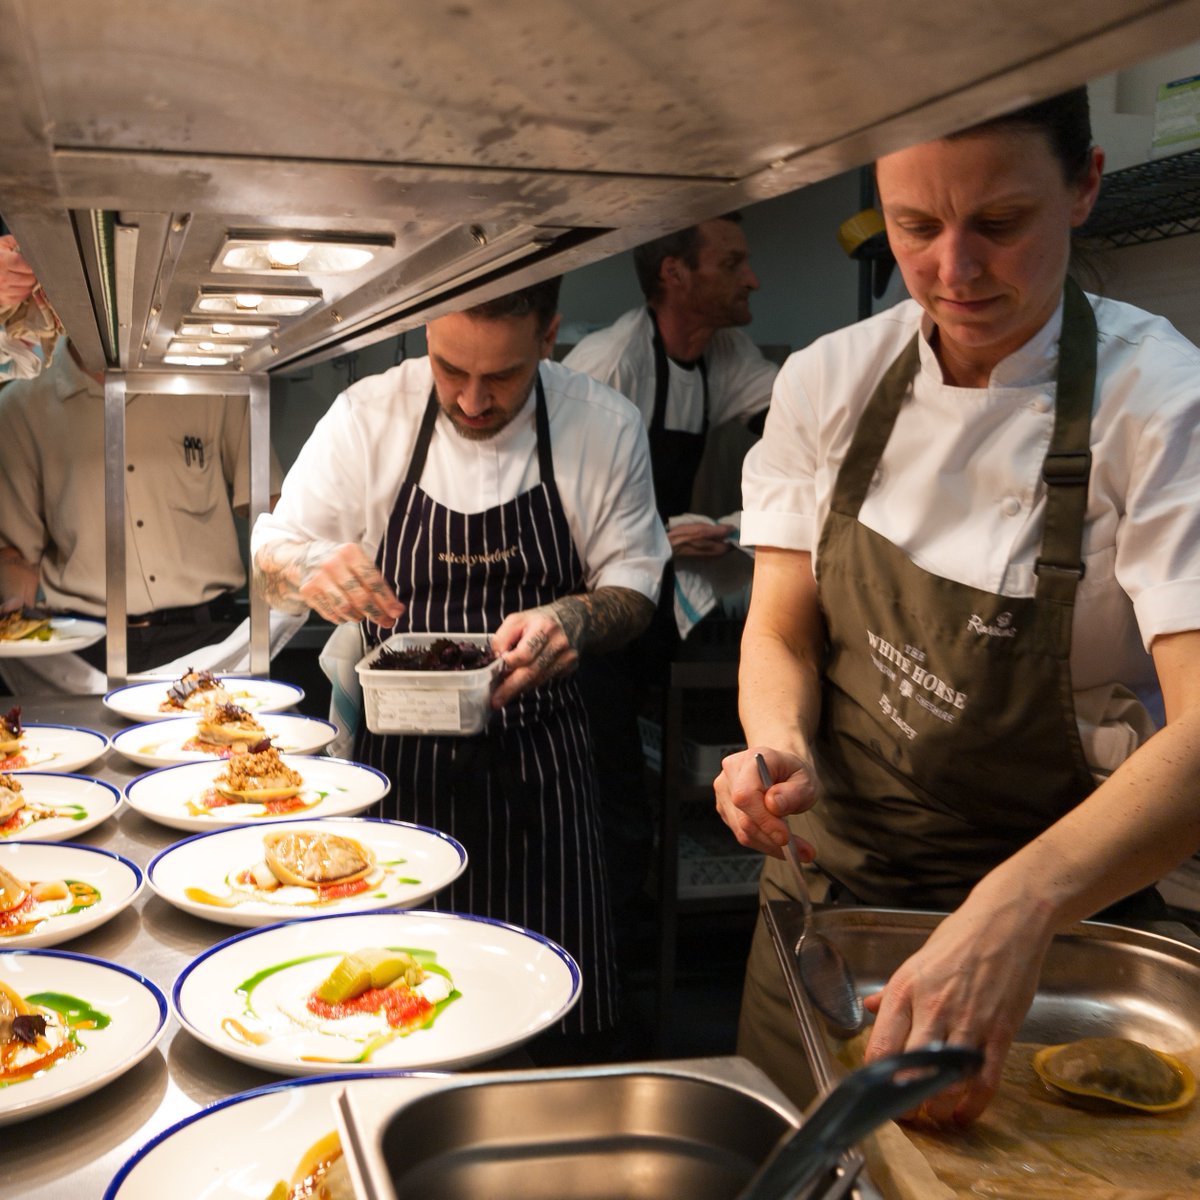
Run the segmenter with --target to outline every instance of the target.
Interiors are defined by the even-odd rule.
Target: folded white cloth
[[[668,530],[687,524],[730,525],[734,530],[728,537],[731,546],[741,553],[728,553],[717,556],[679,556],[674,559],[674,613],[677,627],[682,638],[686,638],[697,623],[719,606],[729,615],[745,615],[753,569],[753,549],[739,545],[741,513],[736,512],[715,520],[703,515],[687,513],[668,518]]]

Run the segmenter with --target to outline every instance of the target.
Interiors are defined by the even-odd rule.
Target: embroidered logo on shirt
[[[993,638],[1012,638],[1016,636],[1017,630],[1012,624],[1012,614],[1006,611],[999,614],[993,624],[988,624],[977,614],[972,614],[967,623],[967,628],[972,631]]]
[[[438,560],[445,563],[469,565],[500,563],[516,555],[519,547],[511,546],[481,554],[462,554],[445,551],[441,552],[437,555]]]

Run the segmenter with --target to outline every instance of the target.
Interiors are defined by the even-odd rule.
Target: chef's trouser
[[[227,594],[200,605],[158,610],[149,614],[129,616],[127,627],[127,669],[129,674],[144,672],[200,649],[223,641],[243,620],[233,595]],[[106,638],[78,653],[90,664],[101,672],[107,669]]]

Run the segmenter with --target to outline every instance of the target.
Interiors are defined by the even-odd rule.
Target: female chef
[[[981,1047],[987,1059],[981,1075],[926,1104],[929,1119],[967,1124],[982,1112],[998,1083],[1005,1053],[1035,993],[1042,961],[1055,932],[1089,916],[1153,916],[1161,900],[1149,886],[1200,847],[1200,354],[1162,318],[1083,292],[1068,276],[1071,231],[1085,221],[1098,195],[1104,155],[1091,145],[1085,88],[959,133],[882,157],[876,179],[890,242],[912,299],[792,355],[777,381],[764,437],[745,462],[743,539],[759,546],[740,669],[740,708],[750,750],[726,759],[716,785],[718,811],[742,844],[768,853],[762,897],[793,896],[781,850],[791,836],[828,882],[832,900],[953,911],[867,1005],[877,1014],[867,1058],[938,1040]],[[785,1084],[797,1051],[781,975],[760,922],[747,976],[738,1048]],[[1161,692],[1166,722],[1158,733],[1133,695]],[[762,752],[774,783],[763,793],[753,755]]]

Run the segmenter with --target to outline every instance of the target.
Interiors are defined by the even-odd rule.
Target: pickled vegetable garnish
[[[457,642],[447,638],[440,638],[428,646],[399,650],[392,647],[384,647],[372,665],[376,668],[387,670],[444,671],[463,671],[479,669],[495,661],[496,655],[490,646],[482,646],[469,642]]]

